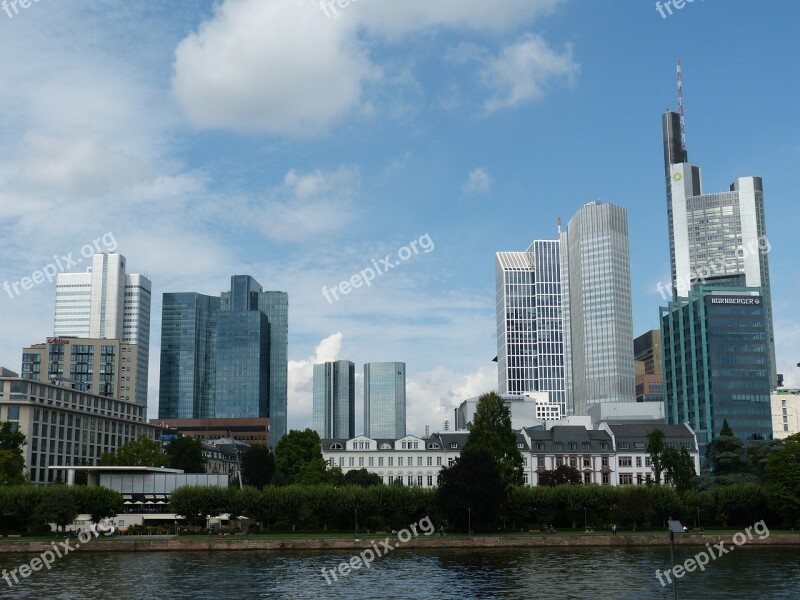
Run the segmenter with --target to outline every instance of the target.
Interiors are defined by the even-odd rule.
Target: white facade
[[[125,343],[137,345],[136,369],[137,375],[135,401],[145,407],[147,402],[151,292],[151,283],[146,277],[136,274],[126,275],[126,259],[122,254],[111,253],[107,254],[94,254],[91,267],[84,273],[62,273],[57,275],[54,330],[55,336],[70,336],[101,339],[118,339]]]
[[[773,435],[774,439],[782,439],[798,433],[800,433],[800,390],[793,390],[792,392],[786,391],[782,391],[771,396]]]

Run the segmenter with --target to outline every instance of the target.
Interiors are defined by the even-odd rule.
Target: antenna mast
[[[677,78],[678,100],[678,109],[680,118],[681,145],[684,156],[686,155],[686,142],[685,127],[684,106],[683,93],[681,60],[678,58],[677,65]]]

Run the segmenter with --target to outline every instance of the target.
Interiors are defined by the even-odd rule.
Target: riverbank
[[[160,552],[227,551],[361,550],[384,541],[391,543],[396,549],[479,548],[562,547],[633,547],[664,546],[669,543],[667,533],[614,535],[596,534],[551,534],[491,535],[431,537],[419,536],[402,542],[393,536],[366,536],[359,538],[307,537],[274,537],[270,536],[249,538],[235,537],[204,538],[164,536],[105,538],[99,538],[81,545],[74,538],[70,542],[72,546],[79,546],[81,552]],[[728,533],[676,535],[675,544],[681,546],[702,546],[724,542],[728,547],[733,545],[732,538],[736,531]],[[19,539],[0,542],[0,553],[39,553],[52,548],[52,541]],[[774,533],[763,539],[756,537],[745,546],[800,546],[800,534],[788,533]],[[55,538],[54,541],[64,542],[64,538]]]

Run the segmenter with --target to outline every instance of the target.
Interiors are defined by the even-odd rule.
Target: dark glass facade
[[[726,419],[736,436],[742,439],[772,439],[770,350],[764,299],[761,288],[736,288],[709,286],[700,286],[685,298],[679,298],[661,309],[664,362],[664,395],[668,422],[675,424],[688,422],[706,443],[717,437]]]
[[[209,418],[270,418],[270,440],[273,447],[286,432],[288,345],[288,295],[284,292],[265,292],[255,279],[249,276],[238,275],[231,277],[231,291],[222,293],[218,299],[194,294],[165,294],[162,324],[162,355],[159,417],[171,419]]]
[[[186,418],[209,418],[214,416],[216,363],[215,356],[218,314],[220,310],[220,299],[195,293],[165,293],[163,297],[161,343],[159,406],[159,418],[165,419]]]

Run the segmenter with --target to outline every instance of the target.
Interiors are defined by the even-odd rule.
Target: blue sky
[[[357,362],[395,360],[408,362],[408,430],[437,429],[462,399],[496,387],[494,252],[526,249],[531,240],[553,238],[558,216],[566,222],[584,202],[599,199],[626,207],[630,221],[635,332],[655,327],[661,298],[655,284],[668,280],[669,267],[660,121],[662,111],[676,108],[675,60],[683,59],[689,160],[703,168],[705,192],[725,190],[736,176],[759,175],[764,178],[779,367],[791,385],[800,386],[800,322],[796,308],[800,282],[796,235],[796,176],[800,162],[800,122],[797,109],[800,5],[793,1],[698,0],[662,19],[653,1],[519,0],[357,0],[328,18],[315,0],[250,0],[146,2],[43,0],[9,17],[0,11],[0,115],[0,234],[3,240],[0,282],[17,280],[110,231],[133,272],[146,272],[153,282],[150,414],[157,412],[161,293],[171,291],[221,292],[233,273],[250,273],[268,289],[286,290],[290,296],[290,427],[310,426],[312,363],[341,357]],[[19,370],[22,346],[43,341],[52,331],[54,285],[45,282],[17,297],[0,297],[0,364]],[[434,246],[331,304],[321,293],[427,234]]]

